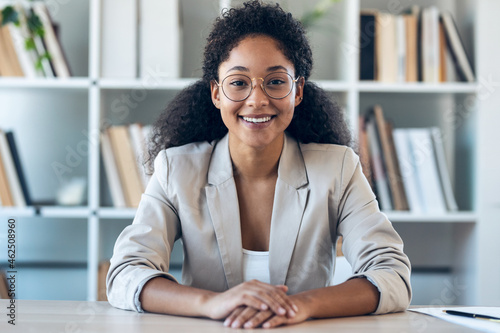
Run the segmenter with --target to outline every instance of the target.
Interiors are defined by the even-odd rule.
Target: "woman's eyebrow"
[[[286,72],[288,72],[288,71],[284,66],[280,65],[275,65],[277,66],[272,66],[267,68],[266,71],[268,72],[272,72],[280,70],[282,70]],[[235,66],[226,71],[226,74],[232,71],[237,71],[250,72],[250,71],[247,67],[241,66],[237,65],[239,66]]]
[[[231,71],[240,71],[249,72],[249,69],[243,66],[235,66],[231,68],[225,73],[227,73]]]
[[[276,66],[272,66],[267,68],[267,72],[272,72],[280,70],[282,70],[286,72],[288,71],[284,66],[278,65]]]

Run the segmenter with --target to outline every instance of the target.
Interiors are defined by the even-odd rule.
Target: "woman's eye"
[[[230,85],[240,87],[248,85],[245,81],[237,80],[230,82]]]
[[[280,85],[286,83],[283,80],[279,79],[271,79],[273,80],[269,80],[267,84],[268,85]]]

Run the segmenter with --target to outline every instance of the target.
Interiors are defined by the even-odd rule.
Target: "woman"
[[[329,100],[325,92],[308,81],[312,66],[311,51],[302,26],[278,6],[265,5],[255,0],[225,13],[215,23],[204,52],[203,78],[177,96],[156,123],[152,150],[154,173],[143,196],[133,223],[125,229],[117,240],[107,281],[110,304],[120,308],[188,316],[201,316],[224,321],[224,325],[234,327],[273,327],[301,322],[308,319],[401,311],[407,307],[411,298],[409,261],[402,249],[402,242],[385,215],[380,212],[374,195],[362,173],[358,158],[348,146],[351,140],[340,109]],[[343,252],[353,268],[353,276],[341,285],[331,286],[334,267],[335,240],[343,235]],[[183,286],[168,271],[170,254],[174,243],[179,237],[184,242]]]

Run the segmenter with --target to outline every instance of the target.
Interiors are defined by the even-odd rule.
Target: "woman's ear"
[[[220,101],[220,93],[219,95],[220,90],[218,85],[213,79],[210,83],[211,95],[212,101],[215,106],[215,107],[219,109]]]
[[[295,107],[299,105],[302,101],[303,99],[304,87],[305,83],[305,79],[302,77],[300,77],[297,82],[296,84],[295,103]]]

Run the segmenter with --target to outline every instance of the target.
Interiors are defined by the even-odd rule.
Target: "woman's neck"
[[[284,140],[284,135],[273,142],[274,143],[262,148],[256,148],[247,146],[240,143],[229,140],[229,148],[233,166],[233,170],[235,177],[251,180],[265,179],[277,176],[279,160],[283,146]]]

